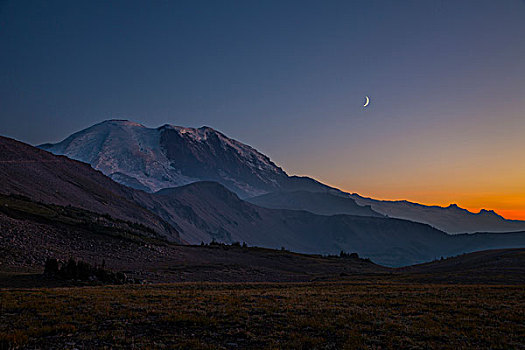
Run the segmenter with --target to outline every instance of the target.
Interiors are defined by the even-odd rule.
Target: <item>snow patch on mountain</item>
[[[40,147],[55,154],[68,156],[73,159],[88,163],[94,168],[111,177],[118,182],[129,182],[125,185],[130,185],[131,182],[123,181],[125,175],[127,179],[133,179],[152,192],[163,188],[183,185],[199,180],[181,174],[177,169],[173,169],[171,163],[163,153],[159,144],[160,136],[159,130],[144,127],[143,125],[125,120],[110,120],[95,125],[72,135],[61,142],[53,145],[44,145]]]

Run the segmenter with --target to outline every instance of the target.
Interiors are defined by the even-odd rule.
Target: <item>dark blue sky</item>
[[[34,144],[61,140],[71,133],[105,119],[126,118],[152,127],[167,123],[198,127],[206,124],[261,150],[291,173],[308,174],[348,190],[385,197],[403,197],[442,203],[444,199],[432,199],[434,193],[469,193],[499,186],[504,191],[525,193],[523,187],[508,189],[504,184],[525,174],[525,167],[511,165],[525,148],[525,2],[519,0],[379,1],[0,1],[0,133]],[[493,173],[474,181],[487,162],[512,176],[492,180]],[[451,185],[443,179],[451,176],[467,178],[469,183]],[[372,98],[368,109],[362,108],[365,94]]]

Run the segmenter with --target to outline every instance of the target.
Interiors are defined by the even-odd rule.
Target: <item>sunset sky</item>
[[[185,126],[210,126],[265,153],[290,174],[309,175],[325,183],[366,196],[385,199],[406,199],[427,204],[447,205],[454,203],[472,210],[492,209],[508,218],[525,219],[525,0],[357,1],[190,1],[112,2],[111,6],[100,1],[0,1],[0,134],[33,144],[58,141],[74,132],[106,119],[125,118],[153,127],[168,123]],[[371,98],[370,106],[362,108],[366,94]]]

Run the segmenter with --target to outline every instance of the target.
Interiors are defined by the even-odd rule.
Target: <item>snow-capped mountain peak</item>
[[[89,163],[95,168],[119,182],[132,187],[154,192],[164,188],[179,186],[201,180],[210,180],[220,182],[243,197],[261,194],[277,189],[280,182],[287,178],[286,173],[266,156],[249,146],[228,137],[210,127],[190,128],[167,124],[157,128],[152,128],[127,120],[112,119],[97,124],[76,133],[56,144],[45,144],[40,147],[53,153],[67,156],[74,159]]]

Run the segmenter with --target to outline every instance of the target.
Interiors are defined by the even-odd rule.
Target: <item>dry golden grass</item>
[[[176,348],[193,349],[244,348],[281,349],[420,349],[424,348],[457,349],[500,349],[525,348],[525,295],[523,286],[444,285],[385,283],[373,282],[243,284],[182,284],[135,286],[118,286],[1,291],[0,316],[0,348],[18,347],[39,348]]]

